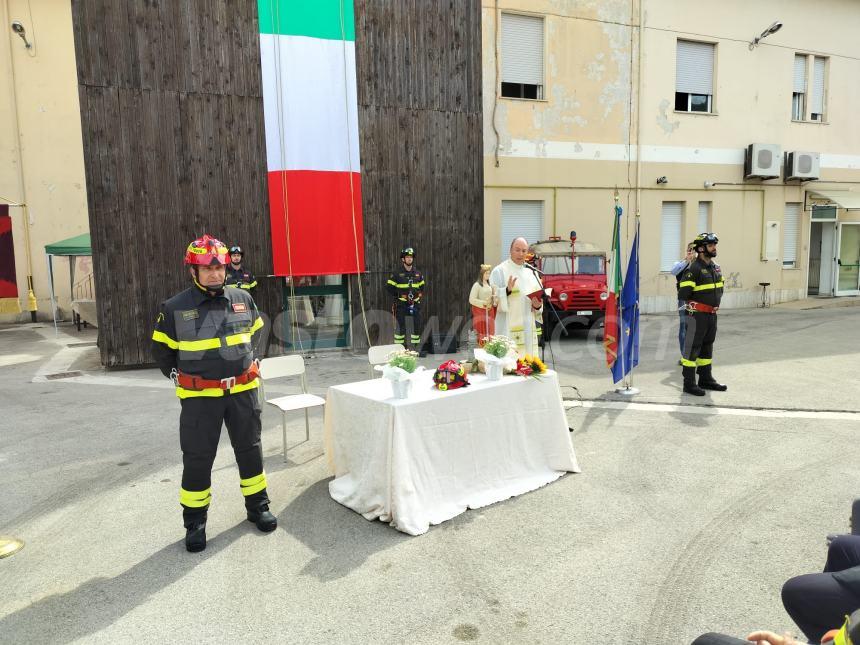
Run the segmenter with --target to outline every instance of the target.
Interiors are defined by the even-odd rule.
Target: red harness
[[[218,380],[214,379],[204,379],[197,376],[182,373],[178,372],[176,378],[176,384],[182,388],[196,391],[213,388],[227,390],[239,385],[243,385],[248,383],[259,377],[259,367],[257,361],[254,361],[248,369],[243,374]]]

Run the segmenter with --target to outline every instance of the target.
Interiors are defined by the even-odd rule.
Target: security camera
[[[659,184],[667,184],[668,180],[666,176],[661,176],[657,178],[656,183]]]
[[[32,45],[27,39],[26,34],[26,30],[23,24],[20,21],[16,20],[11,23],[11,28],[17,35],[21,37],[24,42],[27,49],[31,49]]]

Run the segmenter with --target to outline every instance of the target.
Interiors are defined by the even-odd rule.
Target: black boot
[[[718,383],[712,376],[712,365],[706,365],[697,367],[698,377],[698,386],[704,389],[718,391],[725,391],[728,389],[726,385]]]
[[[247,509],[247,517],[248,521],[255,523],[258,529],[263,532],[271,532],[277,528],[277,519],[269,510],[268,505],[263,505],[255,509]]]
[[[690,394],[696,396],[703,396],[707,393],[697,385],[695,379],[696,368],[688,366],[684,366],[682,369],[682,373],[684,381],[683,388],[684,393]]]
[[[185,543],[187,551],[192,552],[198,552],[203,551],[206,547],[206,536],[205,529],[206,523],[204,520],[203,522],[186,527],[187,529]]]

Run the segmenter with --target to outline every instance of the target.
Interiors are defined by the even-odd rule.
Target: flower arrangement
[[[499,335],[489,336],[482,349],[488,354],[497,358],[504,358],[510,350],[515,350],[516,346],[513,340],[507,336]]]
[[[546,364],[541,361],[539,357],[535,355],[526,355],[521,358],[518,358],[514,372],[519,375],[524,376],[529,376],[539,378],[541,374],[545,373],[547,369]]]
[[[400,350],[390,353],[388,359],[388,366],[401,369],[408,373],[413,373],[417,367],[418,353],[410,350]]]

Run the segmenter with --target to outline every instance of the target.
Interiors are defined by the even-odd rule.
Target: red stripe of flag
[[[301,276],[358,273],[365,269],[360,173],[326,171],[275,171],[268,173],[274,273],[280,276]]]

